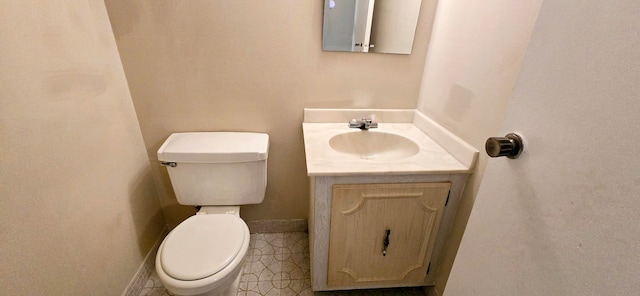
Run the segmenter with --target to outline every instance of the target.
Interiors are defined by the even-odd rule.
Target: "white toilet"
[[[169,233],[160,246],[156,258],[156,271],[165,288],[176,295],[235,295],[241,274],[244,259],[248,249],[250,237],[248,227],[239,214],[240,205],[261,203],[264,198],[266,185],[269,138],[268,134],[237,132],[197,132],[193,133],[173,133],[158,150],[158,158],[167,168],[178,202],[184,205],[201,206],[200,210],[193,216],[185,220]]]

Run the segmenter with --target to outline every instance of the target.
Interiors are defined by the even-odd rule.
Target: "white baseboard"
[[[155,267],[155,260],[158,249],[160,245],[167,233],[166,227],[161,233],[151,249],[147,254],[134,276],[122,294],[122,296],[138,296],[141,292],[144,287],[146,282],[149,277],[153,272]]]

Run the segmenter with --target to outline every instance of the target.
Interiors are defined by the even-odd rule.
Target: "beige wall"
[[[120,295],[164,227],[160,209],[141,135],[104,5],[101,1],[40,1],[34,0],[4,1],[0,2],[0,103],[0,242],[0,287],[4,295]]]
[[[301,125],[303,107],[400,108],[415,108],[417,99],[434,9],[436,1],[427,1],[423,4],[412,55],[404,55],[321,52],[323,1],[261,1],[257,0],[227,1],[107,0],[107,6],[149,156],[160,190],[159,194],[168,224],[174,226],[193,212],[192,208],[177,205],[165,170],[157,164],[156,150],[170,133],[185,131],[252,131],[269,133],[271,137],[267,194],[263,204],[242,207],[242,216],[247,220],[307,218],[308,208],[308,179],[306,175]]]
[[[418,109],[432,118],[481,151],[476,173],[469,178],[452,232],[452,238],[448,246],[444,264],[440,268],[436,288],[437,292],[441,295],[449,273],[489,157],[484,152],[484,144],[487,138],[493,136],[504,136],[497,134],[503,120],[508,100],[514,88],[527,45],[541,4],[542,0],[498,1],[483,1],[456,0],[439,2],[434,30],[425,65],[418,104]]]

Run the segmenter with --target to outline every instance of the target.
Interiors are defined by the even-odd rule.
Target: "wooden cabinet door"
[[[328,273],[328,286],[348,288],[421,285],[425,279],[433,246],[451,183],[408,183],[406,184],[370,184],[334,185],[332,201]],[[386,254],[383,255],[384,245],[388,229],[390,233]]]

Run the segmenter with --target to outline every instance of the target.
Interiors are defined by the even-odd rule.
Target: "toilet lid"
[[[244,223],[239,217],[228,214],[211,214],[209,215],[194,215],[183,222],[173,230],[169,234],[165,240],[160,256],[162,267],[169,276],[181,280],[196,280],[208,277],[225,268],[238,254],[245,239],[245,231]]]

